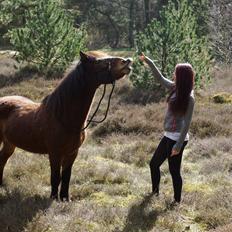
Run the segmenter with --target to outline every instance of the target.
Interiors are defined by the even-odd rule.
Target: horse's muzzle
[[[126,61],[126,63],[124,67],[123,68],[127,73],[125,74],[129,74],[131,72],[132,68],[131,66],[133,62],[132,58],[127,58]]]

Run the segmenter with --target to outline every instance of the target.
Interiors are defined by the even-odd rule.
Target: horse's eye
[[[127,62],[124,60],[120,61],[124,64]]]

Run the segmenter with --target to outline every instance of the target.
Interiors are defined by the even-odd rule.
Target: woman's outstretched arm
[[[174,87],[175,83],[172,81],[164,77],[160,71],[158,69],[152,60],[146,56],[142,53],[142,54],[139,58],[140,60],[145,62],[150,67],[154,77],[158,80],[160,84],[164,86],[165,88],[172,89]]]

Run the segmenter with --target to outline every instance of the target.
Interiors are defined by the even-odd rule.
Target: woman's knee
[[[171,168],[169,168],[170,173],[172,177],[173,178],[177,179],[181,179],[181,173],[179,169]]]
[[[149,164],[149,165],[152,170],[154,166],[154,162],[151,160]]]
[[[150,164],[150,168],[151,170],[155,170],[159,169],[159,165],[157,164],[158,163],[153,160],[151,160],[149,166]]]

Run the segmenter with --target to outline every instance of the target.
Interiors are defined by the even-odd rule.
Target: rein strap
[[[93,120],[97,113],[99,109],[106,92],[106,85],[105,83],[103,93],[95,110],[93,114],[90,118],[90,119],[86,120],[88,121],[87,125],[83,128],[82,127],[82,131],[83,131],[89,127],[90,123],[100,123],[104,122],[107,117],[110,105],[111,98],[115,87],[115,81],[112,82],[112,87],[111,91],[109,95],[107,107],[105,114],[103,118],[104,119],[102,119],[98,121]]]

